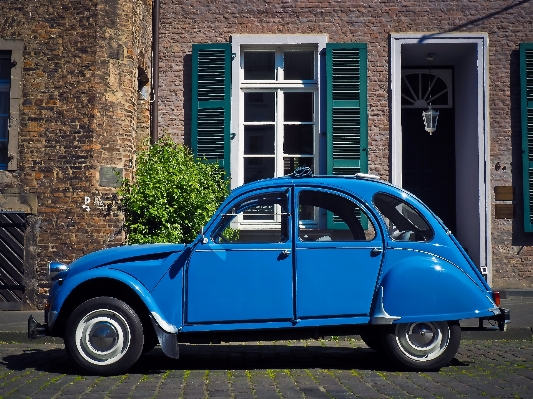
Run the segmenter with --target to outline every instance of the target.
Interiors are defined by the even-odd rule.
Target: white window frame
[[[327,35],[231,35],[232,48],[231,121],[231,188],[236,188],[244,183],[244,93],[252,91],[276,91],[276,113],[283,112],[283,96],[279,94],[283,91],[314,91],[314,122],[315,128],[313,156],[314,160],[314,170],[318,171],[320,166],[321,132],[323,132],[326,118],[321,116],[325,107],[322,94],[321,82],[324,88],[326,83],[322,74],[324,67],[323,62],[327,39]],[[286,81],[282,80],[270,81],[244,81],[243,56],[244,51],[252,49],[263,50],[285,48],[304,49],[316,51],[315,77],[314,81]],[[275,214],[275,221],[244,221],[238,216],[239,229],[270,229],[279,227],[279,216],[280,208],[276,205]],[[277,158],[275,170],[283,170],[283,156],[277,156],[283,152],[283,142],[276,140],[275,157]],[[276,115],[276,135],[281,131],[283,122]],[[276,67],[280,66],[278,50],[276,56]],[[278,79],[283,76],[283,71],[278,69],[277,74]]]
[[[322,82],[323,57],[320,56],[326,51],[327,35],[232,35],[231,40],[232,45],[231,124],[231,189],[244,184],[244,142],[243,138],[244,108],[244,91],[263,90],[268,86],[272,86],[271,90],[277,90],[277,110],[283,110],[283,101],[279,94],[281,90],[308,91],[311,87],[315,92],[315,102],[314,106],[315,118],[314,122],[315,126],[314,155],[315,171],[319,171],[320,155],[320,132],[324,131],[322,127],[326,120],[321,115],[321,110],[325,109],[322,105],[321,85],[326,85]],[[287,81],[252,81],[244,82],[244,75],[242,55],[245,49],[268,49],[293,47],[297,49],[313,49],[317,55],[317,60],[315,74],[316,80],[299,82]],[[281,154],[283,143],[276,141],[276,153]],[[283,167],[283,157],[276,166],[277,171]],[[281,123],[277,117],[275,123]],[[280,126],[276,126],[276,130],[279,131]]]

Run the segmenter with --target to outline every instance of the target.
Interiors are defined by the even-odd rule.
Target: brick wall
[[[203,0],[176,1],[162,0],[161,20],[160,95],[160,132],[167,132],[180,141],[188,143],[190,139],[191,61],[190,56],[192,43],[228,42],[231,34],[329,34],[329,42],[368,42],[369,152],[369,171],[385,177],[389,174],[390,97],[389,92],[389,34],[394,33],[425,32],[483,32],[489,35],[489,80],[491,189],[497,185],[514,185],[516,217],[512,220],[496,220],[492,211],[492,230],[494,287],[533,287],[533,236],[524,234],[522,226],[521,149],[519,110],[518,51],[519,42],[533,42],[533,3],[524,1],[511,3],[507,1],[434,1],[430,2],[394,0],[368,1],[338,0],[334,1],[312,0],[227,0],[223,1]],[[507,167],[495,170],[496,162]]]
[[[123,168],[125,176],[130,176],[136,142],[147,136],[146,115],[149,106],[148,102],[139,100],[137,92],[137,71],[139,66],[150,69],[151,23],[151,0],[44,0],[39,2],[27,0],[3,0],[0,9],[0,39],[20,39],[24,41],[22,80],[23,92],[19,139],[19,169],[14,172],[0,171],[0,193],[36,193],[38,203],[37,212],[27,230],[26,289],[25,306],[41,306],[48,287],[46,272],[47,264],[50,260],[69,262],[82,254],[121,242],[121,235],[115,236],[120,227],[120,217],[116,214],[107,215],[100,203],[95,203],[95,198],[107,199],[115,192],[114,187],[100,187],[100,166]]]

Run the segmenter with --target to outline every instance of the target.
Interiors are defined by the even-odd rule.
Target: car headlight
[[[68,271],[68,266],[62,263],[55,261],[53,261],[49,263],[49,278],[51,281],[55,281],[61,277],[57,274]]]

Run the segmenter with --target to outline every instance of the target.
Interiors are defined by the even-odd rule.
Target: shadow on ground
[[[180,345],[180,359],[171,359],[165,356],[159,347],[141,356],[135,365],[129,370],[128,374],[155,374],[168,370],[250,370],[273,369],[332,369],[390,371],[396,371],[386,356],[367,348],[332,347],[312,346],[308,347],[281,345],[248,345],[236,344],[232,345]],[[4,356],[0,362],[6,369],[21,371],[29,369],[51,373],[74,375],[78,375],[80,371],[67,355],[63,348],[46,348],[32,348],[19,353]],[[457,366],[466,365],[454,359],[453,365]]]

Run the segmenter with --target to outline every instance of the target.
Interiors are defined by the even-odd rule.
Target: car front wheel
[[[401,367],[406,369],[418,371],[426,371],[437,370],[446,365],[451,361],[457,352],[460,343],[461,333],[460,326],[456,321],[450,322],[442,321],[444,322],[419,322],[396,324],[391,328],[384,332],[383,340],[384,350],[395,363]]]
[[[67,352],[80,367],[91,373],[106,375],[123,373],[137,361],[143,348],[143,334],[142,323],[133,309],[123,301],[110,297],[98,297],[89,300],[78,306],[69,318],[65,338],[65,344]]]

